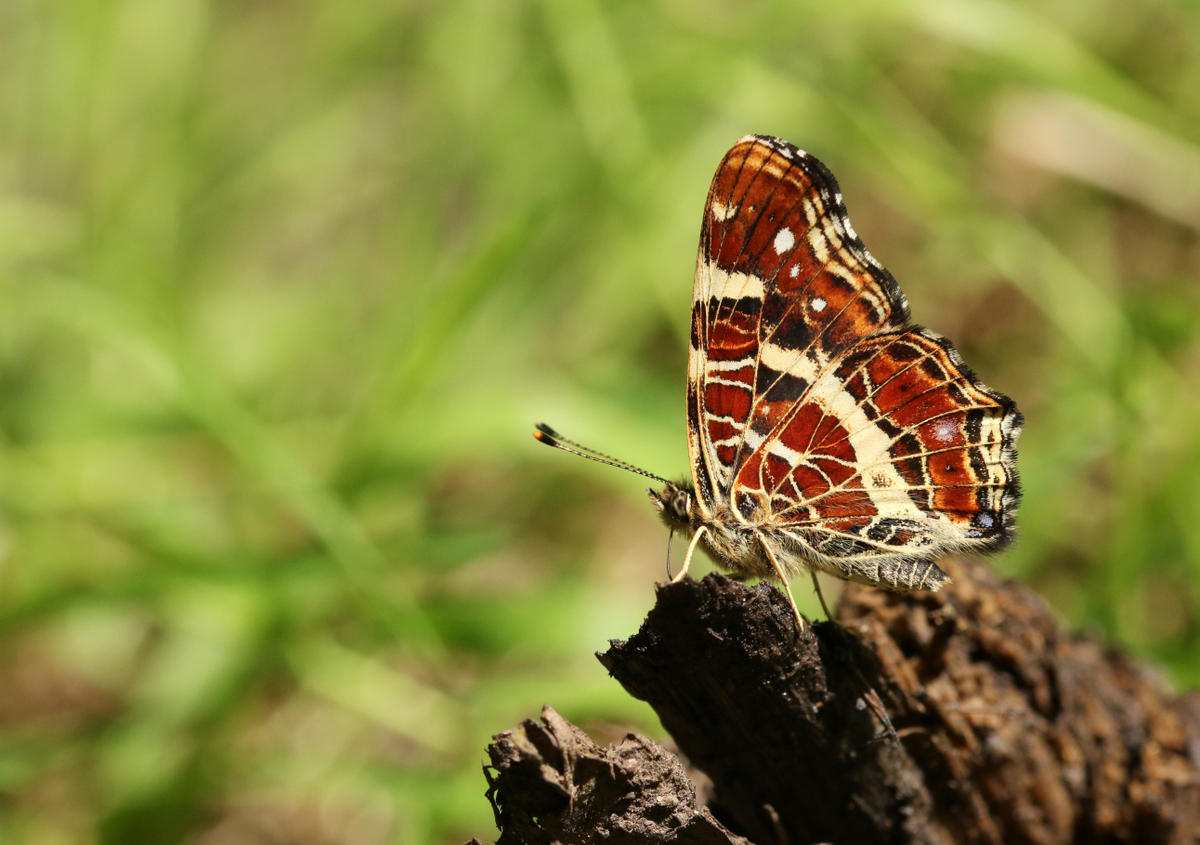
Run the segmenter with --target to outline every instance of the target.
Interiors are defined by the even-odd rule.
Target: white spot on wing
[[[719,222],[723,222],[733,216],[736,210],[734,206],[724,204],[718,202],[714,202],[711,207],[711,211],[713,218]]]
[[[934,422],[930,427],[928,432],[932,439],[942,444],[948,444],[958,441],[959,427],[956,420],[949,418],[944,418]]]
[[[827,304],[825,300],[819,296],[813,298],[811,305],[813,311],[818,313],[824,310]]]
[[[789,276],[792,278],[797,278],[799,273],[799,263],[792,266],[789,272]]]
[[[696,284],[694,290],[695,299],[705,301],[712,297],[736,299],[751,297],[762,298],[765,294],[764,281],[759,277],[751,274],[739,273],[729,274],[714,262],[706,262],[705,284]]]
[[[773,246],[777,254],[781,254],[791,249],[795,243],[795,237],[790,228],[784,227],[776,235]]]
[[[759,352],[759,363],[780,372],[788,373],[810,382],[818,376],[828,362],[818,349],[812,348],[802,351],[782,347],[774,343],[768,342],[761,345]]]
[[[748,357],[730,361],[725,361],[707,360],[707,370],[709,373],[720,372],[729,372],[753,368],[755,361],[753,357]]]
[[[750,450],[757,450],[764,441],[764,436],[747,427],[744,432],[744,440]]]
[[[824,265],[828,262],[830,257],[829,242],[823,229],[818,225],[812,225],[808,231],[808,240],[810,248],[818,264]],[[809,217],[815,219],[815,215],[810,214]]]
[[[712,372],[706,374],[705,384],[720,384],[731,388],[738,389],[748,394],[752,394],[750,387],[745,381],[734,379],[723,378]]]

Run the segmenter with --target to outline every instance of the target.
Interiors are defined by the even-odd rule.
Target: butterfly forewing
[[[706,206],[694,292],[691,371],[698,392],[691,406],[711,451],[701,456],[715,496],[726,497],[733,481],[733,470],[783,418],[820,372],[860,338],[884,326],[905,324],[906,302],[894,281],[867,253],[846,223],[835,179],[820,163],[781,141],[752,137],[740,141],[725,157],[712,184]]]
[[[810,553],[808,563],[930,556],[948,550],[996,547],[1010,535],[1017,497],[1014,444],[1021,418],[1010,400],[978,383],[947,340],[909,323],[905,298],[891,275],[866,251],[848,221],[835,178],[819,161],[778,139],[748,135],[727,154],[714,177],[705,210],[694,290],[688,396],[689,441],[698,496],[707,515],[727,511],[746,525],[776,536],[791,536]],[[838,563],[843,577],[872,581],[860,571]]]

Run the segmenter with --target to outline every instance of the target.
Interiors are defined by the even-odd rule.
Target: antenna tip
[[[555,446],[557,445],[553,438],[541,430],[533,432],[533,437],[540,442],[550,446]]]
[[[537,430],[553,437],[559,436],[557,432],[545,423],[541,422],[536,422],[535,427]]]

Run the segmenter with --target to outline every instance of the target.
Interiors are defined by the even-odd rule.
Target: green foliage
[[[1165,665],[1180,684],[1200,681],[1200,466],[1198,294],[1200,21],[1191,5],[985,2],[683,2],[207,3],[197,0],[22,1],[0,11],[0,746],[0,839],[6,842],[460,842],[493,829],[479,764],[488,737],[551,703],[575,722],[659,731],[652,714],[612,683],[591,654],[636,628],[663,573],[664,537],[635,478],[539,448],[527,434],[536,419],[661,474],[687,469],[682,398],[692,263],[706,186],[723,151],[746,132],[778,134],[821,156],[839,176],[858,232],[906,288],[917,320],[953,338],[985,382],[1014,396],[1024,411],[1022,540],[994,565],[1039,587],[1068,618]]]

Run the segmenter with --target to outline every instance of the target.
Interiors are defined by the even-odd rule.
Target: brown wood
[[[497,845],[549,845],[556,842],[616,845],[648,845],[652,843],[687,842],[699,845],[751,845],[719,824],[706,809],[696,807],[695,790],[683,765],[674,755],[644,737],[630,734],[618,744],[602,749],[548,706],[543,708],[542,723],[525,720],[512,730],[498,735],[488,749],[492,766],[484,768],[501,836]]]
[[[838,607],[839,624],[819,622],[799,634],[783,594],[765,584],[750,588],[718,575],[659,587],[658,601],[638,633],[598,657],[631,694],[650,703],[690,764],[712,779],[711,816],[758,845],[822,843],[1037,843],[1176,844],[1200,842],[1200,695],[1174,696],[1153,672],[1090,638],[1063,634],[1040,599],[1017,584],[1000,581],[982,562],[946,561],[954,583],[939,593],[895,594],[850,585]],[[718,842],[693,832],[714,830],[707,821],[657,828],[657,838],[619,839],[597,826],[614,814],[632,831],[639,813],[661,804],[689,819],[704,819],[694,808],[686,779],[663,775],[666,751],[631,735],[637,753],[589,750],[580,758],[547,749],[584,747],[582,734],[554,714],[540,734],[527,724],[491,745],[493,795],[504,842]],[[529,802],[530,791],[513,790],[515,771],[560,783],[557,804]],[[519,817],[544,830],[553,817],[555,839],[535,840],[513,827]],[[606,775],[599,763],[565,765],[561,760],[621,760]]]

